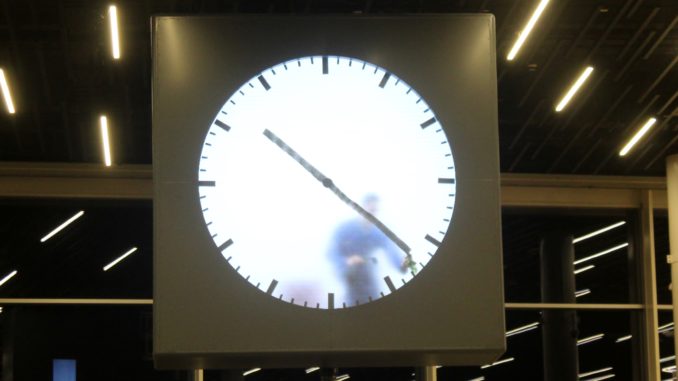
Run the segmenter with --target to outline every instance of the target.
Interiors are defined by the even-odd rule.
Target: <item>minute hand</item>
[[[296,161],[327,188],[331,190],[337,197],[374,225],[399,247],[407,256],[411,261],[410,247],[391,230],[377,218],[351,199],[335,185],[331,179],[326,176],[307,161],[275,134],[266,128],[263,133],[266,137],[278,146]]]

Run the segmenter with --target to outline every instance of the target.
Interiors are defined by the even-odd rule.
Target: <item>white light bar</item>
[[[658,333],[661,333],[670,331],[674,329],[674,322],[658,327]]]
[[[136,251],[137,251],[138,247],[133,247],[121,256],[116,259],[107,265],[103,267],[103,271],[107,271],[121,261]]]
[[[633,147],[650,129],[656,122],[656,118],[650,117],[646,122],[641,128],[628,142],[619,153],[620,156],[625,156]]]
[[[489,364],[481,366],[481,369],[484,369],[509,362],[514,361],[514,358],[512,357],[504,359],[500,360],[499,360],[491,364]]]
[[[508,337],[526,332],[532,330],[537,329],[539,324],[538,322],[534,322],[527,325],[516,328],[512,330],[506,332],[505,336]]]
[[[583,262],[602,256],[612,252],[628,246],[628,243],[624,243],[614,247],[581,259],[575,261],[574,264],[577,265]]]
[[[119,34],[118,25],[117,8],[115,5],[111,5],[108,9],[109,18],[110,24],[111,44],[112,48],[112,55],[114,59],[120,59],[120,51]]]
[[[40,242],[44,242],[51,238],[52,237],[65,228],[84,214],[84,211],[81,210],[50,232],[46,235],[40,239]]]
[[[317,367],[310,367],[312,368],[307,368],[305,371],[306,374],[308,374],[319,370],[321,368]]]
[[[6,78],[3,69],[0,69],[0,86],[2,89],[3,96],[7,109],[10,114],[14,114],[15,110],[10,91],[7,79]]]
[[[558,112],[562,111],[581,87],[588,78],[594,69],[590,66],[583,71],[575,82],[570,88],[560,101],[556,107],[554,111]]]
[[[584,338],[577,341],[577,345],[582,345],[587,344],[592,342],[597,341],[603,338],[604,336],[604,334],[600,333],[602,334],[599,334]]]
[[[627,222],[625,221],[621,221],[614,224],[600,229],[582,236],[575,238],[573,241],[574,244],[587,239],[598,235],[623,225]]]
[[[261,368],[253,368],[244,372],[243,371],[243,376],[246,376],[253,373],[257,372],[261,370]]]
[[[108,128],[107,117],[105,116],[101,116],[100,119],[101,134],[102,142],[102,149],[103,149],[105,165],[110,167],[112,163],[111,156],[110,144]]]
[[[591,293],[591,290],[589,289],[583,289],[575,292],[575,296],[576,298],[587,295]]]
[[[592,269],[596,267],[593,265],[589,265],[587,266],[579,269],[575,269],[574,273],[575,275]]]
[[[346,374],[338,376],[335,379],[335,381],[342,381],[346,380],[350,378],[350,375]]]
[[[0,307],[0,315],[3,311],[3,307]]]
[[[670,356],[663,358],[660,359],[660,363],[666,362],[669,361],[673,360],[677,357],[675,355],[671,355],[673,356]]]
[[[528,22],[523,29],[519,34],[518,38],[511,49],[507,57],[507,61],[512,61],[515,57],[527,38],[533,28],[546,7],[549,1],[550,0],[541,0],[537,7],[530,18]]]
[[[7,282],[17,274],[18,272],[19,271],[15,270],[13,271],[4,277],[0,280],[0,286],[4,285]]]
[[[632,335],[628,335],[620,337],[614,342],[619,343],[630,340],[632,337]]]
[[[662,368],[662,372],[671,373],[675,373],[676,371],[676,365],[672,365],[672,366]]]
[[[468,380],[469,381],[483,381],[485,380],[484,376],[482,376],[480,377]]]
[[[601,369],[583,373],[578,376],[580,378],[586,377],[589,376],[600,373],[603,373],[614,369],[611,367],[607,367]]]
[[[609,375],[605,375],[598,377],[592,378],[584,380],[580,380],[583,381],[600,381],[608,379],[615,377],[615,374],[607,374]]]

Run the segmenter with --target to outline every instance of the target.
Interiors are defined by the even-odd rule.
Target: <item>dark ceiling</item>
[[[118,164],[151,164],[150,16],[154,14],[261,13],[353,13],[376,14],[490,12],[497,17],[499,124],[502,172],[557,173],[664,176],[664,157],[678,151],[678,2],[674,0],[553,0],[514,62],[507,62],[504,57],[537,1],[480,0],[420,1],[369,1],[290,0],[280,1],[160,0],[117,1],[121,19],[122,59],[116,62],[110,58],[106,12],[108,2],[83,0],[0,0],[0,65],[8,75],[18,113],[10,116],[0,107],[0,161],[102,162],[96,117],[105,112],[111,121],[114,160]],[[152,261],[151,204],[146,202],[110,202],[3,200],[0,204],[0,272],[19,267],[21,274],[2,288],[1,297],[79,297],[152,298]],[[539,239],[547,230],[560,229],[579,235],[622,219],[629,225],[577,246],[577,257],[607,248],[627,238],[637,217],[622,210],[612,215],[532,213],[505,210],[503,222],[506,301],[539,302]],[[619,379],[630,379],[631,347],[614,343],[615,338],[631,332],[632,313],[623,312],[585,312],[580,315],[582,337],[605,331],[607,339],[580,350],[582,371],[615,365]],[[508,339],[508,353],[516,362],[482,372],[476,368],[442,368],[438,377],[447,380],[466,380],[484,375],[489,379],[541,379],[540,331],[534,331]],[[623,250],[596,263],[597,269],[577,276],[577,287],[592,289],[585,302],[616,303],[638,302],[630,285],[628,254]],[[658,215],[656,222],[659,302],[671,301],[666,287],[670,279],[662,256],[668,253],[667,218]],[[596,67],[592,77],[564,113],[554,113],[554,104],[586,64]],[[626,158],[620,158],[617,153],[626,140],[650,115],[659,119],[655,127]],[[351,370],[352,379],[411,380],[411,368],[373,371]],[[87,211],[80,221],[44,245],[38,241],[42,235],[80,209]],[[251,380],[310,380],[300,370],[266,371],[251,376]],[[149,375],[150,322],[132,334],[141,336],[138,351],[144,355],[141,374]],[[539,320],[538,312],[508,311],[507,329]],[[101,267],[133,245],[140,249],[111,272],[104,273]],[[124,327],[148,320],[149,308],[119,317]],[[101,310],[88,309],[83,312],[95,318]],[[670,339],[662,338],[662,349],[670,350]],[[670,316],[660,315],[660,324],[670,320]],[[154,379],[178,379],[165,374]]]
[[[252,1],[185,0],[166,1],[119,1],[122,57],[119,61],[111,60],[107,19],[107,2],[82,0],[3,0],[0,12],[0,66],[6,69],[14,93],[17,115],[0,114],[0,161],[102,162],[98,141],[97,116],[105,112],[111,121],[114,157],[117,164],[151,163],[150,95],[150,16],[154,14],[261,13],[352,13],[375,14],[488,12],[496,15],[499,89],[499,124],[502,172],[638,175],[664,175],[664,156],[678,151],[678,75],[678,4],[673,0],[588,0],[552,1],[516,59],[510,63],[504,58],[537,1],[471,0],[428,1],[365,1],[289,0]],[[554,112],[554,105],[587,64],[596,69],[578,97],[561,113]],[[620,158],[617,154],[626,140],[650,115],[659,118],[656,126],[628,157]]]

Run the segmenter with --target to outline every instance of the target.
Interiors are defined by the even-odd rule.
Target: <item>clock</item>
[[[450,226],[454,210],[456,183],[454,162],[450,142],[440,121],[420,93],[390,70],[359,59],[339,56],[308,56],[281,63],[255,74],[227,99],[207,130],[199,160],[197,183],[204,222],[216,249],[230,266],[254,287],[279,300],[310,308],[349,308],[363,305],[393,293],[417,276],[435,255]]]

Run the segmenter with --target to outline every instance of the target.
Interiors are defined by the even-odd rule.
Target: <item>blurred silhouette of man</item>
[[[383,250],[389,259],[404,272],[407,267],[408,259],[394,243],[379,229],[365,218],[361,216],[344,223],[338,227],[333,236],[330,251],[330,259],[337,270],[346,287],[348,303],[353,304],[365,303],[380,296],[380,291],[378,275],[378,261],[375,255],[378,250]],[[372,215],[377,215],[379,199],[376,194],[368,194],[363,200],[362,207]]]

